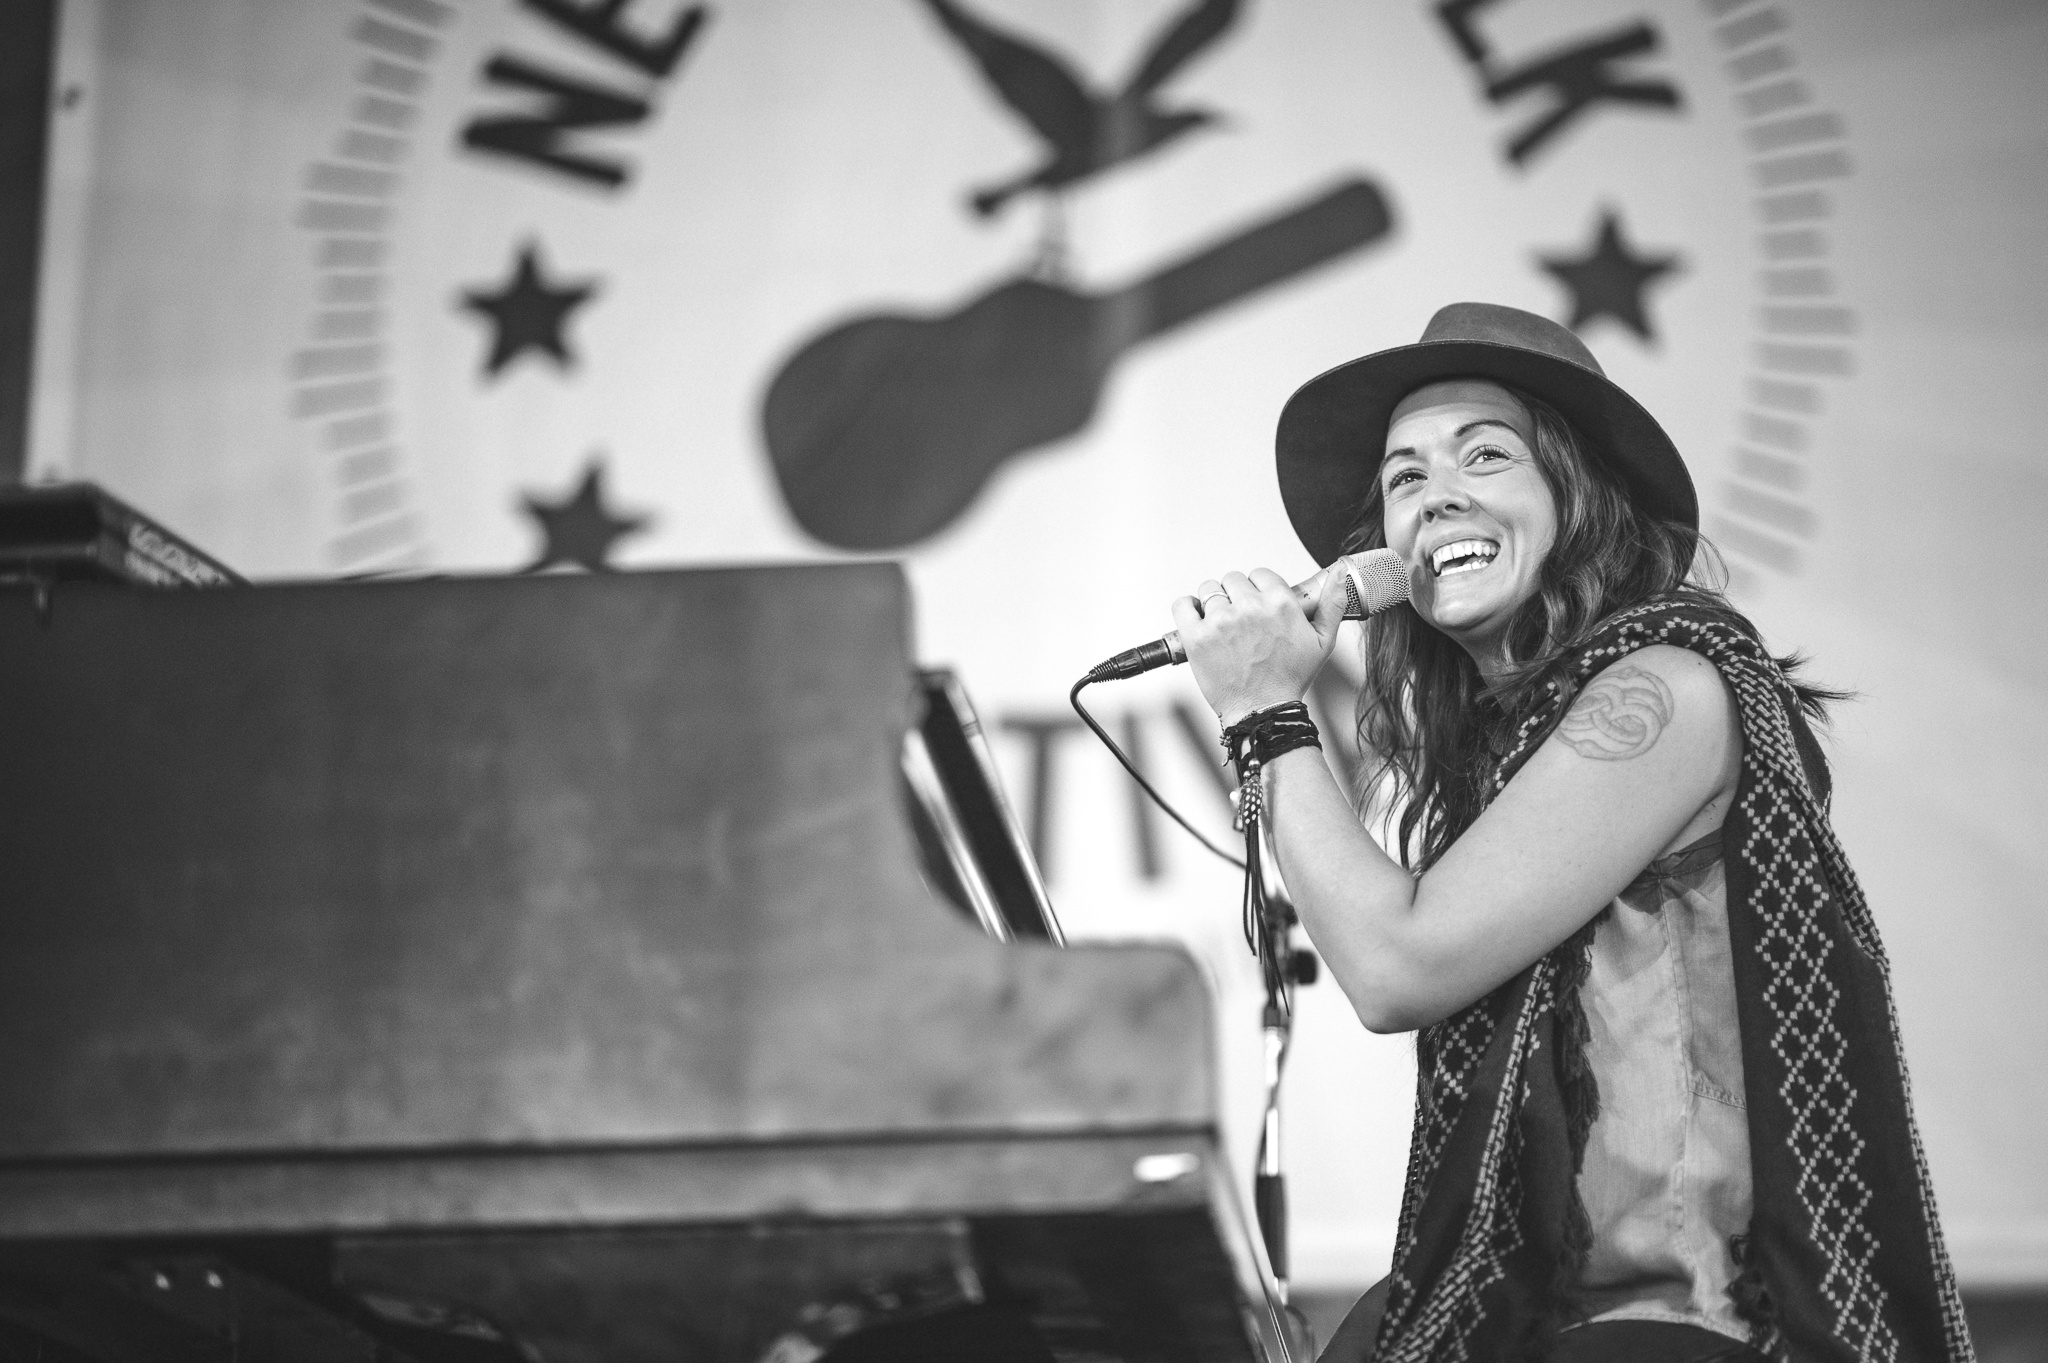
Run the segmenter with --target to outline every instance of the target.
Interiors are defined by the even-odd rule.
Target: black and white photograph
[[[0,7],[0,1363],[2048,1363],[2048,534],[2048,6],[2037,0],[10,0]]]

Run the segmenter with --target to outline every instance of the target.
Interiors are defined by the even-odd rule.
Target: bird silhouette
[[[1198,108],[1163,108],[1152,101],[1156,90],[1235,22],[1240,0],[1200,0],[1164,29],[1125,88],[1110,98],[1091,93],[1067,65],[1045,50],[976,19],[951,0],[925,0],[936,17],[969,54],[1005,102],[1047,142],[1051,155],[1042,164],[1007,182],[974,192],[970,201],[979,216],[992,216],[1013,196],[1034,188],[1054,192],[1158,149],[1194,129],[1220,121],[1215,111]]]

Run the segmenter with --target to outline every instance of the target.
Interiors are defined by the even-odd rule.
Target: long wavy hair
[[[1396,830],[1400,860],[1412,870],[1431,866],[1482,810],[1490,774],[1514,728],[1544,700],[1546,684],[1609,616],[1655,597],[1678,598],[1749,633],[1755,630],[1724,596],[1725,572],[1713,547],[1693,528],[1643,511],[1622,481],[1553,407],[1526,392],[1501,384],[1532,417],[1535,464],[1556,503],[1557,539],[1539,568],[1537,591],[1511,618],[1506,638],[1509,667],[1489,682],[1466,651],[1404,604],[1364,622],[1364,675],[1357,704],[1361,809],[1399,810]],[[1347,554],[1385,546],[1383,492],[1376,477],[1343,548]],[[1824,718],[1825,704],[1843,695],[1794,681],[1802,708],[1815,721]],[[1826,791],[1826,772],[1816,746],[1809,759],[1819,790]],[[1802,664],[1795,655],[1778,659],[1789,674]]]

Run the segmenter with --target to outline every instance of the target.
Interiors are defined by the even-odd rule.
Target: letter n
[[[634,124],[646,119],[650,108],[646,101],[558,76],[511,56],[499,55],[487,64],[482,75],[492,84],[525,88],[547,96],[532,113],[477,117],[463,130],[462,141],[469,148],[525,159],[553,171],[616,189],[625,182],[629,170],[624,162],[587,154],[566,143],[570,130]]]

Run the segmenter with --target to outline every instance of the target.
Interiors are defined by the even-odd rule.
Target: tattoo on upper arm
[[[1649,751],[1673,716],[1674,696],[1661,678],[1637,667],[1623,666],[1607,670],[1578,696],[1555,732],[1555,737],[1583,757],[1611,761],[1628,760]]]

